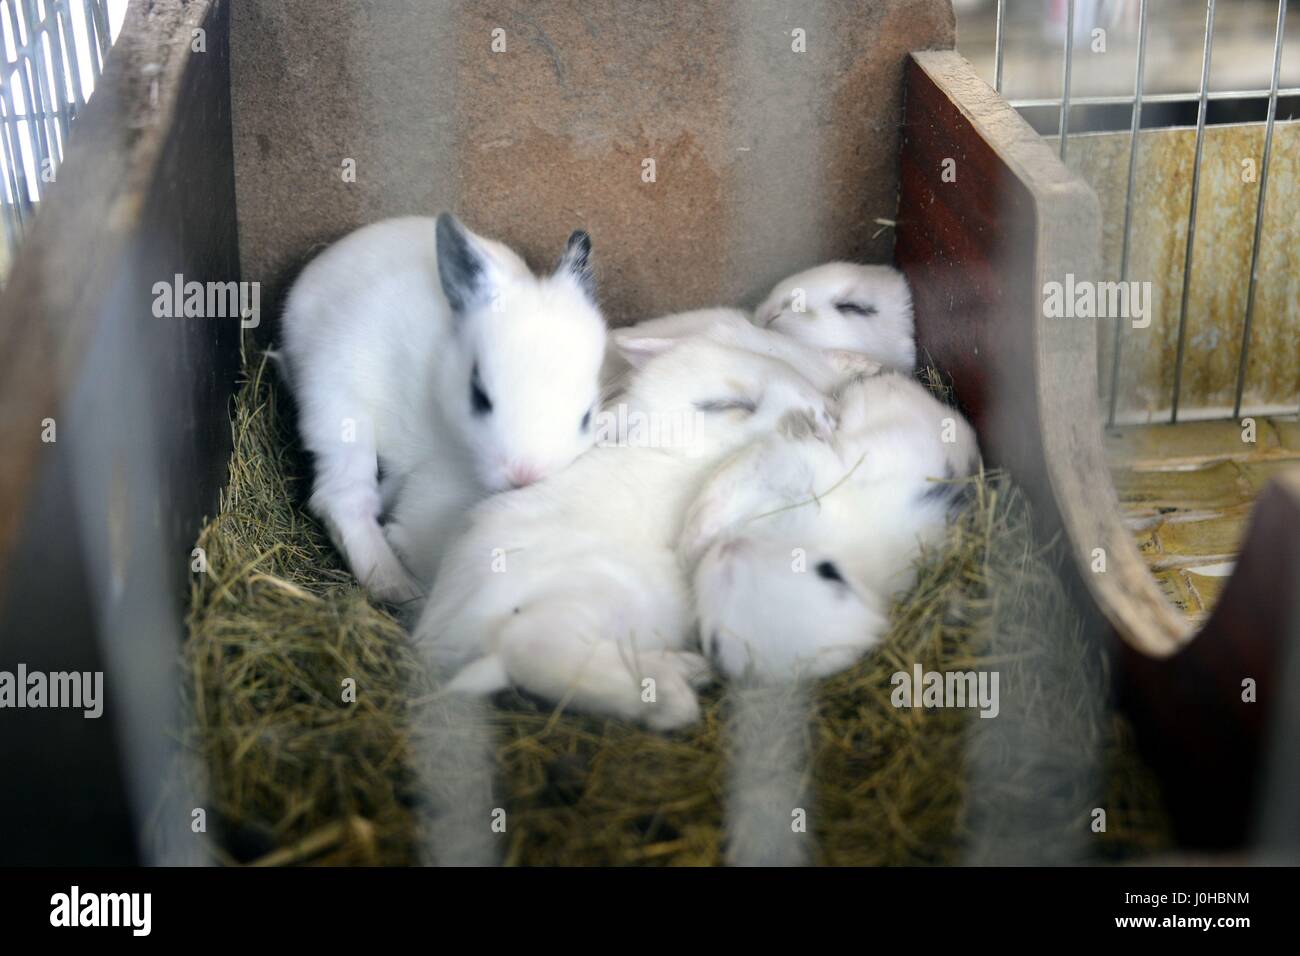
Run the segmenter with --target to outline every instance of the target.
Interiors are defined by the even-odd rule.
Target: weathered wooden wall
[[[96,93],[75,125],[59,180],[31,227],[0,303],[0,582],[0,669],[12,671],[22,662],[31,671],[102,670],[107,704],[98,720],[67,710],[6,710],[0,722],[0,862],[76,864],[187,860],[199,849],[188,823],[194,801],[177,760],[175,734],[181,725],[177,654],[183,639],[192,542],[205,512],[213,513],[231,445],[227,403],[237,370],[239,318],[155,318],[155,282],[239,280],[229,91],[228,8],[225,0],[159,0],[132,6]],[[46,419],[54,420],[54,442],[41,441]],[[153,819],[165,794],[180,801]],[[195,28],[205,30],[202,53],[193,42]],[[171,840],[163,850],[151,846],[155,835]]]
[[[312,251],[362,223],[396,214],[456,209],[473,228],[516,245],[536,268],[552,264],[571,229],[590,230],[602,300],[616,323],[689,307],[755,301],[783,275],[830,258],[888,261],[894,237],[874,222],[895,211],[903,62],[909,50],[952,47],[955,25],[950,0],[753,0],[692,4],[660,0],[611,0],[601,3],[428,0],[246,0],[233,9],[235,148],[244,274],[267,283],[269,300]],[[654,159],[656,182],[643,182],[643,160]],[[355,182],[344,181],[343,163],[355,161]],[[795,52],[796,30],[804,31],[807,52]],[[494,29],[506,46],[493,52]]]
[[[1263,125],[1208,126],[1205,135],[1187,320],[1180,417],[1232,412],[1247,298],[1264,141]],[[1142,131],[1135,174],[1128,279],[1151,283],[1153,311],[1150,327],[1123,329],[1117,420],[1135,422],[1167,418],[1174,382],[1196,130],[1181,128]],[[1275,130],[1257,273],[1258,277],[1243,408],[1300,410],[1300,219],[1293,214],[1300,199],[1300,122],[1279,122]],[[1119,279],[1130,143],[1129,132],[1085,134],[1071,138],[1067,164],[1092,185],[1101,202],[1103,229],[1103,279]],[[1113,330],[1108,322],[1098,338],[1102,393],[1109,399]]]

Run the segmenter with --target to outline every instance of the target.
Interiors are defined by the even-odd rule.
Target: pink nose
[[[507,467],[505,473],[507,479],[514,488],[522,488],[535,482],[541,478],[541,469],[532,464],[515,462]]]

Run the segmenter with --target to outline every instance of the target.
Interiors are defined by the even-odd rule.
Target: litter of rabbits
[[[1129,726],[1103,703],[1107,662],[1083,631],[1055,573],[1056,550],[1035,538],[1027,503],[1007,477],[993,472],[970,481],[970,502],[919,565],[916,585],[894,606],[886,639],[871,655],[815,687],[807,733],[807,801],[814,862],[843,865],[994,862],[1024,843],[1059,849],[1060,862],[1145,855],[1170,845],[1155,783],[1134,752]],[[219,513],[201,532],[207,572],[195,575],[184,663],[194,719],[183,735],[213,794],[212,853],[222,863],[418,863],[420,794],[413,761],[416,715],[437,696],[401,624],[369,600],[344,567],[321,526],[304,511],[311,470],[298,448],[289,403],[262,357],[250,357],[233,412],[234,451]],[[570,713],[506,690],[484,714],[496,747],[497,797],[509,816],[504,861],[516,864],[714,864],[728,860],[729,717],[743,691],[713,688],[702,695],[700,720],[682,732],[664,735],[618,720]],[[995,662],[1005,688],[999,721],[981,721],[976,710],[891,707],[891,676],[919,664],[927,671],[974,670]],[[1034,771],[1097,766],[1100,774],[1066,774],[1069,785],[1039,791]],[[1014,753],[987,725],[1016,728]],[[1035,694],[1005,694],[1015,682],[1034,682]],[[1094,808],[1106,808],[1106,829],[1096,833]]]

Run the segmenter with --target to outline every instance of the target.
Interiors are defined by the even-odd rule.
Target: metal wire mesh
[[[0,35],[3,39],[4,63],[0,75],[0,226],[3,230],[5,259],[0,264],[0,276],[4,275],[20,240],[26,222],[57,174],[72,123],[86,103],[101,73],[111,42],[107,0],[0,0]]]
[[[1070,135],[1071,107],[1128,105],[1132,110],[1119,279],[1128,280],[1132,236],[1134,187],[1141,136],[1143,103],[1197,103],[1196,135],[1177,332],[1177,343],[1169,422],[1178,422],[1183,390],[1190,286],[1193,274],[1193,256],[1207,115],[1209,102],[1267,97],[1264,145],[1256,205],[1246,304],[1240,327],[1241,341],[1235,385],[1232,418],[1240,417],[1247,375],[1252,326],[1255,312],[1260,248],[1264,227],[1274,129],[1279,97],[1300,95],[1300,88],[1280,86],[1283,47],[1288,0],[1278,0],[1270,86],[1266,89],[1209,91],[1215,25],[1216,0],[1205,0],[1205,20],[1199,88],[1194,91],[1153,94],[1144,94],[1148,32],[1148,0],[1139,0],[1137,52],[1133,96],[1072,96],[1071,84],[1076,0],[1068,0],[1062,58],[1062,88],[1059,97],[1013,99],[1010,104],[1021,110],[1054,107],[1059,110],[1058,131],[1060,156],[1065,159]],[[1122,320],[1114,319],[1106,421],[1112,426],[1116,421],[1124,337]],[[996,90],[1003,92],[1005,48],[1006,0],[997,0],[994,79]]]

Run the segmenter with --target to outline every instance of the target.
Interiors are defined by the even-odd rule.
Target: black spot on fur
[[[838,568],[833,562],[827,561],[822,561],[816,565],[815,570],[819,577],[825,580],[835,582],[842,584],[846,583]]]
[[[948,463],[945,467],[944,480],[932,482],[921,496],[921,501],[941,503],[945,505],[949,520],[965,505],[970,495],[972,487],[969,482],[958,482],[952,464]]]

